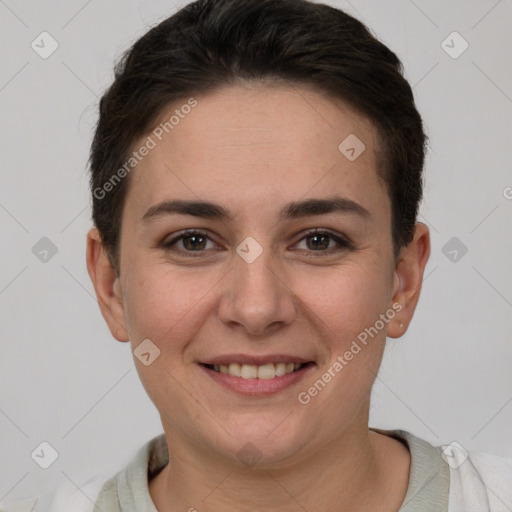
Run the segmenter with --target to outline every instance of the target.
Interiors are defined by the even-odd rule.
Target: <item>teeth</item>
[[[275,365],[275,375],[277,376],[281,376],[285,374],[286,374],[286,364],[284,363],[278,363],[276,364]]]
[[[232,363],[228,366],[230,367],[227,367],[224,365],[228,370],[228,374],[233,376],[240,377],[241,377],[241,365],[237,363]]]
[[[258,372],[258,367],[255,365],[247,365],[243,364],[241,367],[241,377],[246,379],[253,378],[257,378]]]
[[[257,369],[257,375],[258,379],[271,379],[275,377],[275,368],[274,364],[270,363],[268,364],[259,366]]]
[[[288,373],[291,373],[303,367],[303,365],[298,363],[270,363],[259,366],[247,364],[230,363],[229,365],[219,364],[221,365],[213,365],[213,369],[223,374],[227,374],[233,376],[248,379],[273,379],[271,378],[282,376]]]

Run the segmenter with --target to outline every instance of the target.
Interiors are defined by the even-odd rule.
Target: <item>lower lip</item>
[[[297,371],[270,379],[245,379],[241,377],[237,377],[217,372],[202,365],[199,365],[202,370],[215,381],[226,388],[244,395],[255,396],[265,396],[277,393],[301,381],[313,368],[315,364],[307,364]]]

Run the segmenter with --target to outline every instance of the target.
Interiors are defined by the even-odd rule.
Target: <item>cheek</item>
[[[133,351],[143,340],[148,339],[157,346],[160,351],[159,355],[150,365],[146,366],[135,359],[136,368],[144,388],[155,404],[159,411],[164,411],[190,408],[188,392],[183,393],[185,379],[187,367],[187,347],[204,324],[211,309],[219,276],[210,276],[205,270],[201,273],[190,269],[176,270],[162,264],[153,263],[136,272],[132,272],[128,285],[129,293],[124,307],[130,328],[129,333]]]
[[[302,273],[298,279],[296,286],[298,295],[314,313],[318,317],[315,323],[322,322],[330,334],[329,338],[348,341],[350,336],[356,336],[364,328],[374,324],[380,314],[388,307],[389,285],[383,274],[382,268],[378,268],[376,264],[368,265],[363,265],[355,260],[351,262],[347,261],[342,266],[322,269],[316,272]]]
[[[209,300],[215,293],[215,286],[221,276],[216,272],[201,271],[197,269],[185,268],[181,270],[174,268],[167,267],[163,264],[154,264],[144,267],[139,266],[136,271],[131,272],[127,289],[129,293],[125,301],[125,312],[129,329],[130,338],[134,344],[146,338],[150,339],[158,346],[167,351],[175,352],[186,343],[191,333],[203,323],[207,311]]]
[[[310,280],[302,277],[302,284],[307,285],[308,306],[312,313],[311,317],[320,331],[326,352],[322,376],[317,376],[302,390],[312,397],[319,396],[315,403],[320,407],[328,425],[339,421],[339,410],[344,411],[346,421],[357,414],[359,408],[370,395],[373,383],[381,362],[386,338],[386,329],[371,330],[380,317],[388,308],[389,286],[380,269],[354,264],[342,267],[321,279]]]

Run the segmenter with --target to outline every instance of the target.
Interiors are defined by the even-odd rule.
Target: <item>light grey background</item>
[[[85,236],[91,224],[86,164],[98,98],[113,79],[113,60],[151,26],[176,10],[177,2],[151,0],[68,1],[0,0],[1,64],[0,76],[1,140],[0,222],[2,239],[0,282],[0,502],[7,503],[40,492],[67,478],[78,484],[98,472],[116,473],[145,441],[162,431],[158,415],[139,382],[128,344],[117,343],[111,336],[101,316],[85,266]],[[482,450],[512,457],[512,346],[510,332],[512,325],[512,171],[512,0],[452,1],[330,1],[362,20],[401,57],[430,137],[431,150],[427,159],[425,196],[421,219],[431,227],[432,249],[418,310],[407,334],[390,342],[374,389],[371,426],[407,429],[437,445],[457,441],[468,450]],[[55,463],[44,471],[31,459],[31,452],[44,440],[60,453]],[[49,32],[60,47],[47,59],[42,59],[30,46],[43,30]],[[457,60],[447,55],[441,43],[455,30],[470,44]],[[39,261],[31,249],[42,237],[49,237],[59,251],[46,262]],[[454,263],[441,250],[455,236],[468,248],[468,253]],[[457,50],[461,41],[447,42]]]

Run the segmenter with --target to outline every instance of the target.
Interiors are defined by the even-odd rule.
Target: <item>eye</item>
[[[208,241],[215,245],[206,233],[196,230],[188,230],[169,240],[164,240],[160,245],[163,249],[170,250],[177,252],[181,252],[190,253],[194,252],[199,253],[207,249]],[[179,248],[174,249],[174,245]]]
[[[341,251],[349,249],[353,249],[353,245],[346,239],[338,235],[336,235],[328,231],[319,229],[315,229],[308,232],[299,242],[299,244],[305,241],[306,248],[305,250],[309,252],[320,252],[319,256]]]
[[[160,246],[161,248],[178,253],[184,253],[185,255],[198,256],[206,251],[219,249],[213,240],[211,240],[207,233],[197,230],[191,229],[183,232],[169,240],[164,239]],[[306,248],[298,250],[311,253],[316,252],[322,254],[314,255],[310,254],[307,256],[324,256],[344,250],[349,250],[354,248],[351,242],[339,235],[334,234],[329,231],[316,228],[307,233],[295,246],[305,242]],[[209,241],[211,245],[208,247]]]

